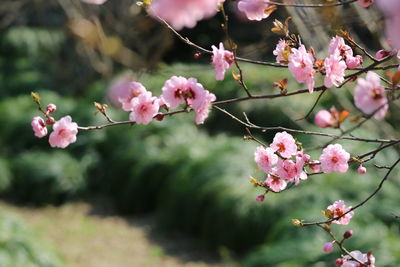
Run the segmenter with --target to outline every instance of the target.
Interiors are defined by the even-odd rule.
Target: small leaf
[[[393,88],[397,86],[399,84],[400,80],[400,71],[398,71],[391,77],[392,81]]]
[[[35,92],[31,92],[31,96],[35,102],[35,103],[40,104],[40,96],[39,94]]]
[[[275,5],[272,5],[268,6],[268,7],[264,9],[264,14],[268,15],[272,14],[276,9],[277,11],[277,6]]]
[[[240,83],[241,83],[241,81],[240,74],[238,74],[234,71],[232,71],[232,75],[235,80]]]
[[[339,117],[339,123],[341,123],[347,119],[350,114],[351,113],[347,110],[342,110],[341,112],[340,110]]]
[[[302,226],[304,220],[294,219],[292,219],[291,222],[293,225],[298,227]]]

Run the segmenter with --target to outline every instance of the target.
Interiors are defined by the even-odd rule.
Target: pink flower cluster
[[[50,135],[49,142],[52,147],[66,148],[69,144],[76,142],[76,136],[78,132],[78,125],[74,122],[72,122],[71,116],[66,116],[57,121],[54,120],[54,118],[48,115],[56,111],[56,106],[53,104],[48,104],[45,114],[47,118],[46,123],[42,118],[38,116],[34,117],[31,123],[32,128],[36,137],[41,138],[48,134],[47,125],[53,125],[53,131]]]
[[[384,87],[380,83],[380,78],[375,72],[369,71],[366,76],[366,78],[358,78],[357,82],[357,86],[355,88],[354,99],[356,107],[363,111],[364,113],[369,115],[374,113],[374,118],[379,120],[384,118],[387,112],[388,108],[387,99],[385,95],[385,91]]]
[[[269,1],[261,0],[241,0],[239,1],[238,2],[238,8],[240,11],[245,13],[246,17],[250,20],[254,20],[259,21],[268,17],[269,17],[269,15],[265,10],[271,5],[267,3]]]
[[[370,252],[366,253],[363,253],[357,250],[355,251],[350,252],[350,255],[346,255],[336,260],[336,264],[337,266],[346,267],[357,267],[361,266],[359,262],[363,263],[365,267],[375,267],[375,258]]]
[[[354,216],[354,211],[348,212],[351,209],[351,206],[350,207],[346,207],[346,206],[343,200],[335,201],[333,204],[327,207],[327,210],[330,211],[331,215],[330,215],[330,218],[334,218],[339,216],[342,216],[339,219],[333,221],[333,223],[345,225],[349,224],[351,218]],[[344,213],[348,212],[347,214]],[[341,215],[345,214],[344,216]]]
[[[189,28],[193,28],[200,20],[214,16],[217,12],[218,8],[218,5],[226,0],[152,0],[149,6],[148,10],[150,15],[154,17],[159,17],[169,23],[174,29],[179,30],[185,27]]]
[[[342,37],[336,36],[337,37],[333,37],[329,45],[329,54],[332,55],[339,55],[341,58],[345,63],[348,69],[353,69],[357,67],[362,64],[363,61],[361,56],[359,55],[354,56],[352,48],[350,46],[346,45],[344,40]]]
[[[275,51],[274,49],[273,53],[276,57],[276,62],[286,62],[288,61],[288,57],[291,51],[291,49],[290,47],[285,40],[281,39],[280,39],[277,45]]]
[[[208,116],[211,107],[211,103],[216,100],[215,95],[204,89],[203,85],[197,82],[197,79],[193,78],[186,79],[186,78],[179,76],[174,76],[166,81],[162,89],[161,101],[169,108],[176,108],[181,104],[185,103],[195,111],[196,116],[195,120],[197,124],[202,124]]]
[[[279,192],[285,189],[288,183],[292,182],[297,185],[302,180],[307,179],[307,175],[303,168],[310,163],[310,156],[303,153],[303,151],[299,150],[293,137],[286,132],[281,132],[276,134],[271,145],[268,147],[258,146],[254,154],[255,161],[260,169],[267,173],[267,177],[264,182],[264,186],[275,192]]]
[[[233,53],[229,51],[224,49],[224,47],[223,43],[219,43],[219,48],[213,45],[212,48],[213,52],[212,61],[216,74],[216,80],[222,80],[224,79],[225,71],[230,68],[234,61],[234,55]]]

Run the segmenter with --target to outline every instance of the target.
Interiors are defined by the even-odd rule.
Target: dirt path
[[[193,243],[183,238],[160,238],[154,239],[152,232],[154,220],[148,217],[133,217],[127,218],[113,215],[101,208],[99,213],[99,207],[86,203],[73,203],[58,207],[51,206],[40,208],[21,207],[2,202],[0,202],[0,208],[13,212],[20,216],[28,226],[37,231],[40,237],[57,248],[66,266],[81,267],[149,267],[157,266],[167,267],[188,266],[192,267],[209,266],[222,266],[215,258],[207,253],[200,252],[193,247]]]

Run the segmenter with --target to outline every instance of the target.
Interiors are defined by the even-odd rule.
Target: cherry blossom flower
[[[353,69],[359,66],[363,63],[363,60],[361,56],[359,55],[355,55],[357,56],[350,56],[346,57],[346,64],[348,69]]]
[[[212,61],[216,74],[216,80],[222,80],[224,79],[225,71],[230,68],[234,61],[234,55],[233,53],[229,51],[224,49],[224,46],[222,42],[219,44],[219,48],[213,45],[212,48],[213,52]]]
[[[297,153],[297,146],[293,136],[284,131],[276,134],[273,140],[273,143],[269,146],[271,147],[273,151],[275,151],[279,152],[281,156],[285,158],[289,158]]]
[[[323,247],[323,251],[326,253],[331,253],[333,250],[333,246],[334,246],[333,242],[326,242]]]
[[[125,85],[127,86],[123,89],[126,91],[119,93],[121,94],[118,100],[122,105],[122,109],[125,111],[131,111],[133,107],[132,106],[132,100],[143,94],[147,92],[146,88],[140,83],[138,82],[131,82],[128,84]]]
[[[200,107],[204,105],[204,102],[210,102],[211,100],[210,101],[206,99],[207,97],[207,90],[205,90],[202,84],[198,82],[196,78],[188,78],[184,92],[184,96],[187,103],[190,106],[195,110],[200,109]],[[211,101],[215,101],[215,98],[214,100]]]
[[[346,63],[348,69],[353,69],[359,66],[363,61],[361,55],[353,56],[353,51],[350,46],[346,45],[344,39],[341,37],[337,36],[332,38],[330,43],[329,46],[329,55],[333,55],[337,54],[342,57],[342,61],[343,59]]]
[[[162,93],[161,98],[164,103],[170,108],[175,108],[179,106],[180,104],[185,103],[184,93],[185,93],[187,86],[187,79],[181,76],[173,76],[168,80],[167,80],[162,88]]]
[[[276,61],[279,62],[286,62],[288,61],[288,57],[290,53],[291,49],[290,48],[287,44],[285,40],[281,39],[280,39],[273,53],[276,57]]]
[[[267,173],[268,173],[272,170],[272,166],[276,164],[278,160],[278,157],[271,148],[267,147],[267,148],[262,147],[264,146],[258,146],[254,154],[255,161],[260,169]]]
[[[346,255],[341,259],[342,265],[340,266],[345,267],[359,267],[361,262],[367,266],[370,267],[375,267],[375,257],[370,253],[365,253],[365,254],[357,250],[358,251],[354,251],[350,252],[350,254],[352,256]],[[355,261],[354,259],[358,260],[360,262]]]
[[[345,203],[343,200],[339,200],[337,201],[336,201],[331,205],[327,207],[327,211],[328,209],[331,213],[332,211],[332,218],[334,218],[342,215],[351,209],[351,205],[350,207],[346,207]],[[349,224],[351,218],[352,218],[354,214],[353,210],[345,215],[339,218],[338,220],[334,220],[333,223],[345,225]]]
[[[196,25],[198,21],[214,16],[217,12],[219,2],[220,4],[224,0],[152,0],[149,6],[149,14],[154,17],[159,17],[169,23],[174,29],[179,30],[185,27],[192,28]]]
[[[368,7],[373,4],[374,0],[359,0],[357,1],[360,6],[364,7]]]
[[[132,107],[132,111],[129,116],[130,120],[135,122],[138,124],[146,124],[150,123],[153,119],[154,116],[158,113],[159,107],[159,101],[157,97],[153,97],[151,92],[147,91],[149,92],[144,93],[133,99],[132,99],[131,103]]]
[[[329,88],[333,86],[333,85],[337,87],[341,84],[344,80],[345,73],[344,72],[347,67],[346,63],[342,60],[341,55],[340,57],[338,53],[335,53],[324,60],[324,66],[326,74],[324,81],[324,83],[325,87]]]
[[[65,148],[70,144],[76,142],[76,136],[78,132],[78,127],[77,123],[73,122],[72,123],[72,118],[69,116],[65,116],[59,120],[54,123],[53,127],[53,131],[50,135],[49,140],[49,142],[52,148],[53,147]]]
[[[48,131],[47,130],[46,125],[44,121],[41,117],[37,116],[33,118],[31,124],[33,130],[36,137],[41,138],[47,135]]]
[[[318,111],[314,118],[314,123],[319,127],[324,128],[329,127],[333,125],[333,120],[332,116],[330,112],[326,110],[322,110]]]
[[[289,181],[293,181],[297,173],[296,165],[293,161],[289,160],[285,160],[279,159],[277,165],[277,171],[276,171],[280,178]]]
[[[206,118],[208,117],[210,109],[211,109],[211,103],[216,100],[216,96],[212,93],[206,90],[205,93],[204,100],[197,106],[193,107],[196,115],[195,120],[196,124],[203,124]]]
[[[292,51],[288,58],[289,62],[288,67],[292,74],[298,82],[307,84],[309,92],[312,93],[314,89],[314,71],[313,67],[315,59],[312,54],[307,52],[304,45],[302,45],[297,49],[295,48],[291,49]]]
[[[83,2],[91,4],[100,5],[106,2],[108,0],[80,0]]]
[[[366,79],[358,78],[357,83],[355,90],[354,99],[356,107],[365,113],[369,115],[375,112],[374,117],[379,120],[384,118],[388,109],[387,99],[385,95],[385,91],[383,86],[381,86],[379,76],[373,72],[369,71],[366,76]],[[380,109],[377,111],[375,110]]]
[[[396,49],[400,49],[400,34],[398,30],[400,26],[400,16],[398,16],[400,9],[400,1],[396,0],[380,0],[375,2],[380,10],[384,13],[385,17],[385,31],[388,42],[392,47]]]
[[[275,192],[279,192],[285,189],[287,185],[287,183],[285,180],[274,175],[271,175],[269,174],[264,182],[265,185],[273,191]]]
[[[344,150],[340,144],[331,144],[324,148],[324,149],[322,154],[319,159],[321,163],[321,167],[323,172],[325,173],[329,173],[334,171],[340,173],[345,173],[348,169],[348,161],[350,158],[350,154]]]
[[[241,0],[239,1],[238,2],[238,8],[240,11],[245,13],[246,17],[250,20],[254,20],[259,21],[268,17],[270,15],[264,11],[269,7],[269,4],[264,0]]]

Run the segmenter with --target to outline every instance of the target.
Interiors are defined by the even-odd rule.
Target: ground
[[[162,237],[154,233],[154,218],[150,215],[135,217],[121,217],[112,212],[108,204],[96,202],[84,202],[72,203],[57,207],[51,206],[37,208],[19,206],[4,202],[0,202],[0,209],[6,210],[16,214],[45,241],[57,248],[66,266],[83,267],[121,267],[130,266],[151,267],[155,266],[170,267],[186,266],[190,267],[213,266],[230,266],[229,262],[222,265],[214,254],[196,249],[193,240],[175,234]]]

